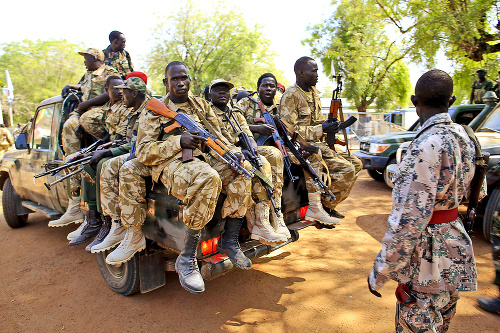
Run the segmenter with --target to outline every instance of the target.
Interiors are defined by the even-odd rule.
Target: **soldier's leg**
[[[104,110],[100,107],[93,107],[86,111],[80,118],[80,124],[86,132],[90,134],[96,138],[96,139],[100,139],[104,138],[107,133],[102,121]]]
[[[65,155],[69,155],[78,152],[81,148],[81,136],[76,132],[77,128],[80,123],[79,120],[80,116],[73,112],[70,116],[66,121],[63,126],[61,137],[62,144]]]

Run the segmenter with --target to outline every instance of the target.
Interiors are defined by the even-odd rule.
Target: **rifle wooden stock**
[[[147,103],[145,107],[148,110],[154,111],[156,113],[171,119],[174,119],[175,117],[178,113],[174,111],[167,107],[164,103],[159,100],[155,98],[151,98]]]
[[[328,119],[330,120],[339,118],[338,117],[338,112],[339,108],[341,105],[341,100],[332,99],[331,101],[329,115]]]
[[[256,123],[266,123],[265,119],[263,117],[261,118],[253,118],[253,121]]]

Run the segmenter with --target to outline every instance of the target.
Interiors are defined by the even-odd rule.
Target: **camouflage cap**
[[[89,48],[84,52],[77,52],[81,55],[88,54],[93,56],[97,59],[101,61],[104,61],[104,54],[101,50],[94,48]]]
[[[118,88],[135,90],[141,92],[146,95],[150,94],[148,89],[146,85],[142,79],[138,77],[130,77],[121,85],[116,86],[113,88]]]
[[[233,84],[223,79],[219,78],[220,79],[216,79],[212,81],[211,80],[210,87],[210,91],[211,91],[213,86],[223,84],[229,87],[229,89],[231,89],[235,86]]]

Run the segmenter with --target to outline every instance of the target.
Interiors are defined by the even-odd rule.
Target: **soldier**
[[[0,158],[2,158],[5,153],[6,152],[10,150],[14,143],[14,140],[12,135],[8,129],[6,128],[4,124],[0,124],[0,137],[1,135],[0,142]]]
[[[115,264],[129,260],[141,246],[141,228],[146,216],[145,203],[145,185],[143,177],[152,176],[154,182],[161,181],[172,195],[185,203],[182,213],[183,221],[187,227],[184,248],[177,259],[175,265],[181,285],[190,292],[199,293],[204,291],[204,283],[196,261],[196,253],[202,229],[212,218],[220,191],[224,190],[227,195],[222,208],[222,217],[227,219],[217,249],[219,253],[226,254],[234,265],[243,269],[250,269],[252,264],[239,247],[238,236],[250,198],[251,180],[242,175],[238,175],[228,167],[227,163],[220,161],[209,152],[205,154],[200,151],[199,145],[203,140],[194,133],[175,130],[169,133],[163,133],[163,128],[173,124],[172,120],[149,110],[143,112],[140,117],[137,141],[137,158],[126,162],[120,170],[120,203],[122,224],[127,228],[127,234],[124,240],[114,253],[121,248],[117,255],[106,259],[108,263]],[[164,83],[168,92],[163,102],[171,109],[179,113],[186,113],[202,126],[211,127],[214,135],[219,136],[231,149],[238,150],[228,143],[220,132],[220,122],[206,101],[189,93],[190,81],[187,69],[183,63],[175,61],[166,66]],[[182,163],[182,149],[193,149],[193,160],[187,163]],[[250,165],[245,161],[245,166],[249,169]],[[243,158],[242,154],[236,153],[239,158]]]
[[[489,91],[493,90],[493,83],[485,78],[487,73],[485,69],[480,69],[476,71],[478,79],[479,80],[475,80],[472,85],[470,100],[470,104],[484,104],[482,99],[485,93]]]
[[[121,77],[125,80],[128,74],[133,71],[133,64],[129,52],[125,50],[126,41],[125,37],[122,32],[116,31],[112,31],[109,36],[110,45],[106,49],[102,50],[104,57],[104,63],[116,69]]]
[[[319,147],[321,153],[320,158],[313,156],[310,160],[312,166],[319,175],[321,156],[328,169],[332,180],[330,188],[336,198],[335,200],[327,199],[322,201],[321,194],[316,187],[310,176],[305,172],[306,186],[308,191],[309,207],[305,219],[331,225],[340,223],[338,218],[345,217],[334,209],[342,201],[346,199],[353,187],[358,175],[362,168],[361,162],[355,157],[347,153],[338,153],[332,150],[323,140],[325,133],[338,133],[339,123],[323,121],[319,93],[315,87],[318,80],[318,68],[316,62],[311,57],[302,57],[297,60],[294,67],[296,78],[296,83],[285,91],[279,105],[279,114],[282,119],[292,125],[299,134],[307,141]],[[292,163],[298,163],[293,154],[289,154]],[[323,204],[328,211],[323,208]]]
[[[499,70],[497,80],[492,90],[494,91],[498,99],[499,97],[500,99],[500,72]]]
[[[212,103],[214,112],[222,122],[221,127],[222,133],[229,142],[235,145],[240,141],[236,132],[240,128],[248,135],[249,140],[253,147],[258,153],[263,166],[262,170],[266,177],[271,178],[274,189],[272,197],[274,203],[278,208],[281,207],[281,198],[283,183],[283,159],[280,151],[276,148],[268,146],[258,147],[255,141],[243,114],[227,105],[230,100],[230,90],[234,87],[231,83],[222,79],[217,79],[210,82],[210,99]],[[258,240],[265,244],[273,244],[286,242],[291,236],[283,220],[282,214],[277,215],[272,206],[265,189],[258,178],[254,177],[253,181],[252,192],[253,199],[250,206],[247,211],[247,224],[251,233],[251,238]],[[243,150],[244,155],[251,159],[249,151]],[[228,120],[232,121],[232,127]]]
[[[498,286],[500,291],[500,217],[498,213],[500,210],[497,206],[497,210],[494,214],[494,217],[491,236],[492,246],[492,253],[495,270],[495,277],[494,284]],[[495,313],[500,313],[500,293],[498,297],[492,299],[488,299],[481,297],[477,299],[478,303],[481,307],[487,311]]]
[[[15,135],[21,133],[22,129],[22,124],[20,123],[18,123],[13,133]]]
[[[392,279],[400,283],[397,289],[396,332],[446,332],[455,313],[460,291],[474,291],[477,287],[477,274],[471,239],[466,232],[458,215],[458,204],[469,191],[475,168],[475,146],[462,126],[452,122],[447,110],[454,102],[452,78],[442,70],[431,70],[420,77],[415,88],[415,95],[410,97],[422,124],[420,131],[412,142],[396,173],[393,194],[393,208],[388,220],[389,226],[382,242],[382,250],[378,255],[368,279],[369,289],[375,296],[382,297],[377,291],[387,280]],[[482,185],[482,194],[487,194],[485,181]]]

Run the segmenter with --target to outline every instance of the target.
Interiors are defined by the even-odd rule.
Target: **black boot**
[[[88,245],[85,249],[86,252],[91,253],[91,248],[95,245],[100,244],[108,234],[111,228],[112,221],[110,216],[105,216],[101,215],[101,218],[103,223],[101,228],[99,232],[93,242]]]
[[[201,234],[194,235],[186,232],[184,248],[176,259],[175,265],[175,269],[179,276],[180,282],[183,288],[192,293],[202,293],[205,289],[204,282],[199,270],[196,257],[196,253]]]
[[[251,260],[247,258],[241,250],[238,242],[238,238],[240,229],[243,222],[243,218],[227,218],[224,229],[217,246],[217,250],[219,253],[227,255],[230,260],[232,264],[242,269],[248,270],[252,268],[252,264]]]
[[[82,231],[81,235],[75,239],[70,242],[69,245],[78,245],[87,242],[97,235],[102,226],[102,222],[97,211],[97,206],[93,205],[89,205],[86,217],[87,224]]]
[[[487,311],[495,313],[500,313],[500,297],[495,298],[491,299],[488,299],[480,297],[477,300],[477,301],[480,307]]]

